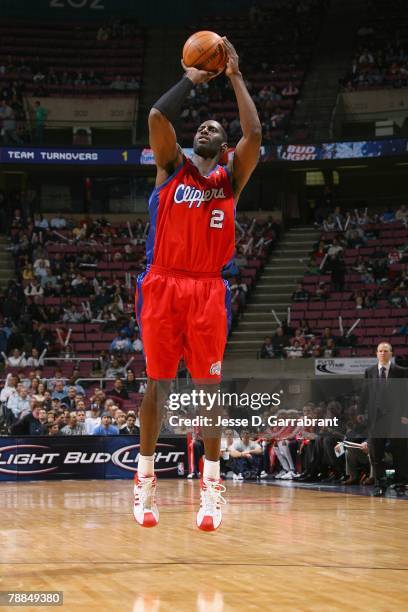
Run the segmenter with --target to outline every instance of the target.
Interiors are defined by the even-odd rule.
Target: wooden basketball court
[[[0,553],[1,567],[0,590],[64,590],[64,605],[43,610],[140,612],[179,611],[220,612],[236,610],[338,610],[348,609],[386,611],[402,609],[408,605],[408,557],[407,534],[408,504],[399,499],[377,499],[352,495],[228,482],[223,525],[217,533],[202,533],[193,526],[199,498],[198,481],[165,480],[159,481],[158,496],[161,519],[158,528],[144,530],[135,524],[131,511],[132,486],[130,481],[59,481],[0,485]]]

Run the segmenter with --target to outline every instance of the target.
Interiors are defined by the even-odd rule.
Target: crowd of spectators
[[[303,80],[327,6],[325,0],[286,0],[282,2],[257,2],[252,4],[249,11],[218,18],[218,28],[235,44],[240,60],[240,65],[249,91],[257,107],[262,124],[264,144],[283,141],[288,135],[290,121],[299,98]],[[189,144],[193,127],[203,120],[214,119],[219,120],[228,134],[229,142],[233,145],[237,142],[241,134],[234,94],[229,82],[223,75],[206,84],[202,85],[191,92],[182,112],[184,138],[182,144]],[[191,32],[213,28],[213,17],[208,19],[204,17],[199,24],[192,25]]]
[[[136,380],[133,370],[129,368],[124,379],[116,377],[113,386],[103,391],[100,387],[85,389],[79,382],[79,371],[74,368],[70,379],[63,378],[61,369],[55,369],[53,376],[44,379],[42,366],[27,370],[20,367],[13,373],[9,373],[0,392],[0,424],[3,434],[18,435],[125,435],[139,434],[138,410],[126,409],[125,402],[135,393],[145,393],[145,382]]]
[[[98,417],[108,410],[115,426],[117,407],[123,412],[139,404],[146,388],[142,342],[134,314],[135,275],[146,266],[145,243],[149,228],[147,220],[137,219],[125,224],[113,225],[103,218],[73,219],[56,214],[47,218],[37,214],[31,215],[29,206],[20,193],[6,198],[1,220],[2,228],[10,237],[8,249],[14,259],[16,278],[10,281],[0,297],[0,364],[9,375],[1,397],[3,416],[9,430],[18,432],[23,419],[22,431],[31,432],[32,413],[37,414],[37,409],[54,412],[60,426],[58,432],[83,431],[83,411],[88,419],[94,402],[90,394],[94,379],[115,379],[112,387],[104,382],[104,390],[108,396],[98,409]],[[244,214],[236,220],[237,254],[224,271],[224,277],[229,279],[234,317],[240,318],[260,268],[279,237],[280,225],[271,217],[259,221]],[[62,371],[50,373],[55,364],[61,364]],[[78,401],[80,414],[71,418],[67,411],[78,413]],[[67,374],[68,363],[74,364],[73,371]],[[87,378],[86,383],[75,383],[79,378]],[[87,363],[82,360],[82,351],[86,352]],[[58,433],[53,421],[52,433]],[[97,347],[88,339],[92,335]],[[36,415],[33,428],[38,427]]]
[[[361,24],[357,32],[357,46],[348,73],[342,82],[343,90],[348,91],[371,88],[399,88],[408,86],[408,41],[406,37],[405,27],[407,23],[405,4],[400,0],[390,0],[386,2],[379,0],[371,0],[369,4],[370,18]]]
[[[143,47],[140,29],[132,21],[116,19],[90,31],[88,23],[83,26],[77,24],[69,30],[56,26],[55,39],[51,38],[48,24],[39,24],[36,41],[41,41],[38,45],[32,44],[31,33],[27,34],[24,23],[21,27],[19,22],[9,24],[11,31],[0,32],[0,122],[1,144],[6,145],[19,145],[32,141],[42,145],[42,134],[46,118],[46,109],[37,103],[33,110],[33,122],[34,130],[30,130],[28,112],[23,99],[28,96],[44,97],[57,93],[61,95],[82,95],[94,92],[112,95],[116,93],[134,95],[141,89],[141,51]],[[101,63],[99,58],[89,54],[89,44],[100,48],[100,52],[106,54],[106,63]],[[126,57],[122,51],[128,48],[133,50]],[[77,47],[75,57],[72,53],[72,46]],[[138,57],[135,62],[135,50]],[[55,44],[60,37],[60,44]]]
[[[41,55],[22,56],[17,40],[26,49],[30,39],[24,40],[24,29],[9,41],[4,36],[3,44],[10,52],[10,44],[13,40],[16,49],[12,53],[3,53],[3,59],[0,63],[0,78],[7,83],[3,88],[13,90],[17,89],[20,93],[26,90],[35,96],[46,96],[50,94],[47,86],[59,86],[70,85],[80,93],[85,93],[88,86],[97,86],[107,89],[134,92],[140,90],[140,79],[139,74],[131,75],[126,69],[126,75],[120,75],[120,66],[125,63],[122,55],[117,56],[115,65],[109,62],[104,66],[95,65],[89,66],[89,58],[86,54],[86,48],[78,47],[78,52],[75,64],[76,68],[71,67],[72,60],[68,47],[65,66],[59,61],[54,65],[40,47],[36,49]],[[83,28],[77,23],[72,33],[64,31],[61,35],[62,38],[71,35],[73,39],[72,44],[79,45],[83,42],[89,40],[100,48],[101,54],[109,49],[115,50],[129,48],[140,34],[140,30],[136,23],[129,20],[115,19],[90,31],[86,23]],[[118,69],[116,74],[112,74],[112,70],[106,72],[107,67],[114,69],[116,64]],[[41,37],[41,24],[37,36]],[[18,29],[18,21],[14,27]]]
[[[23,98],[24,86],[18,81],[2,84],[0,94],[0,125],[1,143],[4,145],[20,145],[28,137],[26,131],[24,103]]]
[[[48,357],[74,355],[76,346],[71,337],[70,326],[77,323],[100,324],[102,332],[111,333],[111,338],[105,349],[118,358],[129,358],[129,354],[142,352],[143,348],[134,314],[134,296],[135,276],[146,267],[145,244],[149,226],[147,221],[139,219],[131,223],[113,226],[105,218],[74,220],[56,215],[49,219],[39,215],[24,215],[21,208],[15,207],[4,224],[10,234],[10,251],[15,261],[16,279],[9,282],[3,294],[0,309],[2,320],[0,339],[0,361],[6,358],[8,365],[17,363],[24,368],[27,356],[33,348],[41,356],[45,350]],[[253,261],[259,267],[278,238],[280,227],[271,217],[264,222],[244,216],[236,221],[237,255],[224,271],[224,277],[230,280],[232,309],[235,317],[241,316],[258,270],[250,269],[250,276],[245,277],[245,268]],[[104,373],[111,364],[105,364]],[[127,362],[122,360],[121,367]]]
[[[383,227],[391,227],[397,222],[401,228],[408,228],[408,206],[402,205],[395,210],[390,207],[381,211],[358,210],[342,211],[338,205],[325,215],[318,211],[316,225],[320,225],[322,232],[320,239],[315,245],[306,266],[305,278],[298,284],[291,298],[293,303],[321,302],[323,306],[333,295],[337,296],[342,295],[342,304],[346,298],[353,305],[358,317],[358,310],[382,308],[404,309],[408,307],[408,242],[406,229],[402,229],[403,237],[398,246],[378,246],[368,254],[359,254],[359,249],[378,239]],[[282,321],[273,335],[267,336],[264,340],[259,353],[260,358],[287,358],[318,357],[330,358],[338,356],[340,348],[354,348],[358,345],[358,340],[352,329],[341,326],[335,331],[329,327],[314,330],[305,318],[300,323],[294,327],[286,321]],[[408,327],[401,318],[401,323],[396,326],[393,332],[396,335],[408,335]],[[358,288],[351,289],[347,286],[346,279],[348,273],[355,274]],[[346,258],[347,250],[354,252],[353,263],[347,263]],[[306,282],[309,277],[318,279],[325,275],[326,281],[317,280],[314,285]]]
[[[262,431],[254,432],[226,429],[222,440],[220,456],[222,477],[240,481],[266,478],[286,481],[307,482],[318,482],[348,485],[372,485],[374,481],[368,452],[366,416],[360,394],[345,394],[335,398],[317,402],[306,402],[302,409],[280,409],[276,415],[276,425],[267,427]],[[200,461],[204,452],[203,443],[200,435],[196,433],[191,442],[194,460],[189,478],[198,478],[200,474]],[[307,419],[313,424],[329,418],[337,418],[338,425],[334,427],[315,425],[298,425],[298,420]],[[387,453],[387,463],[389,468],[393,468],[393,457]],[[269,412],[264,415],[265,424],[270,416]]]

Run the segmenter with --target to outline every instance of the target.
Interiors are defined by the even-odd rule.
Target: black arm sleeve
[[[194,86],[193,82],[185,75],[181,80],[169,90],[159,98],[159,100],[153,104],[153,108],[158,110],[171,122],[176,121],[179,117],[181,108],[184,101]]]

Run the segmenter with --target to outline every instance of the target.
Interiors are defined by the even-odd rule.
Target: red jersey
[[[205,273],[220,273],[222,269],[233,257],[235,248],[235,212],[233,191],[229,175],[225,166],[218,166],[207,176],[203,176],[190,160],[184,158],[182,163],[166,181],[152,192],[149,202],[150,228],[146,248],[148,264],[153,264],[171,270],[196,274]]]

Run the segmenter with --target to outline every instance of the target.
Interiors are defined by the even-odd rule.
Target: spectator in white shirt
[[[11,395],[17,393],[16,384],[17,386],[17,377],[10,373],[9,373],[6,378],[5,384],[0,393],[0,402],[7,403]]]
[[[7,365],[10,367],[24,367],[27,365],[25,357],[25,353],[21,353],[20,349],[15,348],[10,356],[8,356],[7,361]]]
[[[31,406],[29,397],[28,399],[27,389],[23,386],[21,386],[16,393],[12,394],[9,398],[7,404],[7,408],[12,411],[13,415],[16,420],[20,418],[24,413],[30,412],[30,408]]]
[[[138,352],[142,352],[143,350],[143,345],[141,340],[138,336],[133,342],[132,347],[133,345],[133,351]]]
[[[31,351],[30,357],[26,360],[26,365],[32,367],[44,367],[45,362],[44,361],[44,357],[40,355],[38,350],[34,347]]]
[[[43,296],[44,290],[41,284],[36,281],[31,281],[25,288],[23,293],[27,296]]]
[[[85,419],[85,421],[86,431],[88,435],[92,435],[93,432],[96,427],[100,425],[101,422],[100,411],[97,405],[93,404],[91,407],[91,415]]]
[[[237,480],[257,478],[261,473],[262,463],[262,447],[256,442],[250,440],[250,435],[248,431],[244,430],[241,433],[240,439],[235,441],[232,446],[230,451],[234,453],[233,470]]]
[[[51,219],[50,224],[51,228],[58,229],[62,229],[66,228],[67,223],[66,220],[59,215],[57,215]]]

